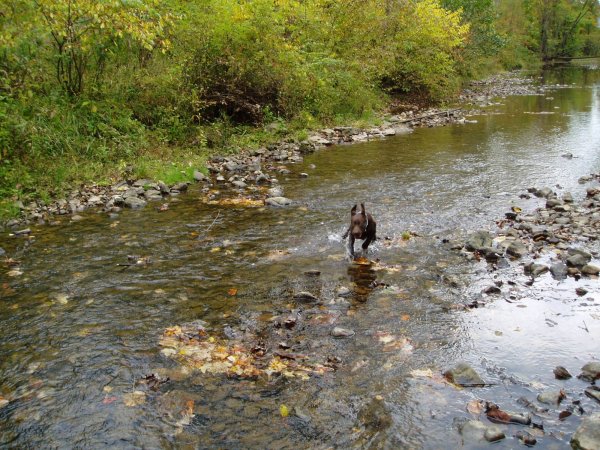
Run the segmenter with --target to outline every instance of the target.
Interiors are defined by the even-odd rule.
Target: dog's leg
[[[342,239],[346,239],[348,236],[350,232],[351,228],[350,226],[342,236]]]
[[[372,236],[368,236],[365,240],[362,245],[363,255],[366,256],[368,252],[368,247],[370,244],[374,239]]]
[[[350,260],[353,260],[354,256],[355,256],[354,251],[354,245],[355,239],[353,235],[349,234],[349,239],[347,244],[347,248],[348,256]]]

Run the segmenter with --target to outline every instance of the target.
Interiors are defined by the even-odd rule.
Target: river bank
[[[559,86],[539,85],[539,81],[520,72],[511,72],[490,77],[485,80],[472,82],[463,90],[457,107],[445,109],[420,107],[415,105],[394,104],[393,109],[396,113],[383,116],[379,125],[366,128],[342,126],[313,131],[305,141],[286,140],[258,149],[242,150],[234,156],[212,156],[204,167],[198,167],[193,172],[193,181],[204,183],[208,201],[214,201],[222,188],[234,189],[239,196],[251,201],[280,206],[289,202],[284,196],[277,179],[278,174],[287,174],[290,170],[286,165],[301,162],[304,155],[332,145],[359,143],[411,132],[414,128],[443,126],[454,123],[469,124],[469,116],[481,112],[479,108],[493,105],[492,99],[512,95],[542,95],[548,90]],[[59,224],[58,216],[66,216],[75,221],[80,220],[80,213],[90,208],[100,208],[101,212],[113,215],[119,213],[122,208],[144,208],[148,202],[167,202],[156,206],[164,209],[168,208],[168,202],[186,190],[192,181],[186,181],[168,185],[159,180],[143,179],[128,179],[114,182],[110,185],[88,185],[72,190],[66,197],[54,199],[50,202],[34,201],[26,205],[21,202],[15,204],[20,212],[19,216],[8,220],[3,224],[5,228],[27,234],[27,230],[16,230],[30,224]],[[268,200],[271,196],[283,200]]]

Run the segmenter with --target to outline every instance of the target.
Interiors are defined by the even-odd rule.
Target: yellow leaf
[[[289,411],[286,405],[282,404],[279,409],[281,416],[285,418],[286,417],[288,417],[289,413]]]
[[[228,294],[231,296],[235,296],[237,294],[238,290],[237,288],[231,288],[228,290]]]

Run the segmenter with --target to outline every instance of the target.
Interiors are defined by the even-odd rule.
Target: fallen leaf
[[[106,404],[110,404],[114,402],[119,398],[115,396],[108,396],[103,399],[102,403],[106,405]],[[130,406],[130,405],[128,405],[126,406]]]
[[[482,412],[484,407],[484,403],[481,400],[475,399],[473,400],[472,400],[468,403],[466,408],[468,412],[474,415],[478,415]]]
[[[401,316],[401,320],[403,321],[407,321],[410,320],[410,316],[407,314],[405,314]]]
[[[289,411],[286,405],[282,404],[279,409],[280,413],[281,416],[285,418],[286,417],[288,417],[289,413]]]
[[[146,394],[142,391],[133,391],[135,392],[124,394],[123,397],[123,401],[126,406],[131,407],[137,406],[145,403],[146,399]]]
[[[235,296],[237,294],[238,290],[237,288],[230,288],[228,291],[228,295],[233,296]]]

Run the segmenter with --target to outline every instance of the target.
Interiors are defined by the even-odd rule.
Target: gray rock
[[[143,195],[144,193],[144,189],[140,187],[133,187],[135,188],[130,188],[123,193],[122,196],[123,198],[138,197],[138,195]]]
[[[485,440],[489,442],[495,442],[503,439],[506,437],[505,434],[501,428],[497,426],[490,426],[485,430],[484,435]]]
[[[549,269],[548,267],[542,264],[533,263],[529,263],[524,266],[524,270],[526,274],[530,274],[531,276],[536,277],[548,271]]]
[[[135,187],[142,187],[154,184],[153,180],[147,179],[141,179],[135,181],[132,186]]]
[[[546,208],[550,209],[560,205],[562,205],[562,201],[556,198],[549,198],[546,203]]]
[[[162,194],[169,194],[170,192],[170,188],[162,181],[158,181],[157,185],[159,189]]]
[[[267,195],[270,197],[282,197],[283,195],[283,190],[281,187],[277,186],[267,190]]]
[[[588,292],[588,290],[584,288],[580,287],[577,287],[575,291],[578,296],[583,296],[587,294]]]
[[[596,450],[600,449],[600,413],[596,413],[583,418],[581,424],[573,435],[570,442],[571,446],[574,450]]]
[[[181,192],[183,192],[187,191],[189,184],[188,182],[181,182],[174,184],[171,188],[171,190],[175,190]]]
[[[571,203],[575,200],[570,192],[565,192],[562,198],[565,203]]]
[[[289,205],[293,202],[291,200],[284,197],[270,197],[265,200],[265,204],[272,206],[275,206],[280,207]]]
[[[300,177],[305,178],[309,177],[308,173],[303,172],[299,174]]]
[[[219,175],[216,177],[216,181],[219,182],[224,182],[225,180],[225,179],[223,175]]]
[[[460,426],[460,432],[463,439],[463,444],[470,444],[483,443],[485,440],[485,434],[488,428],[483,422],[476,420],[469,420]]]
[[[88,204],[96,206],[101,205],[103,202],[102,198],[99,196],[98,196],[94,195],[96,196],[91,196],[88,200]]]
[[[568,269],[565,263],[555,263],[550,267],[550,271],[554,279],[559,280],[565,279],[567,276],[568,272],[567,271]]]
[[[138,209],[142,208],[146,205],[146,201],[142,199],[135,197],[126,197],[124,201],[124,206],[133,209]]]
[[[344,338],[351,337],[355,335],[355,333],[353,330],[347,329],[340,327],[336,327],[332,329],[331,334],[333,337],[340,338]]]
[[[554,406],[558,406],[565,397],[565,393],[561,390],[557,391],[558,390],[548,390],[538,394],[537,399],[540,403],[546,404]]]
[[[553,371],[554,374],[556,379],[564,380],[572,378],[572,376],[568,370],[562,366],[557,366]]]
[[[0,256],[4,256],[6,255],[6,251],[4,249],[0,247]]]
[[[585,251],[579,249],[569,248],[568,253],[570,255],[567,259],[567,265],[580,268],[584,266],[591,261],[591,254]]]
[[[444,377],[449,381],[457,385],[462,386],[468,387],[485,386],[485,383],[477,373],[472,367],[465,363],[460,363],[455,367],[448,370],[444,373]]]
[[[600,378],[600,362],[590,362],[586,364],[581,368],[581,374],[577,377],[583,380],[592,382]]]
[[[348,287],[342,286],[336,290],[336,295],[341,297],[345,297],[351,295],[351,291]]]
[[[311,293],[306,291],[302,291],[300,292],[299,292],[294,295],[294,299],[299,300],[313,302],[319,301],[317,297]]]
[[[582,267],[581,271],[583,274],[590,275],[598,275],[600,272],[600,267],[596,265],[589,263]]]
[[[240,180],[235,180],[237,181],[233,181],[232,184],[234,186],[241,189],[245,188],[247,185],[246,183]]]
[[[527,248],[522,242],[518,241],[514,241],[507,247],[506,252],[508,254],[514,257],[519,258],[525,256],[528,252]]]
[[[600,387],[595,386],[591,386],[587,388],[586,388],[584,392],[587,396],[599,402],[600,402]]]
[[[381,133],[385,136],[392,136],[396,135],[396,130],[393,128],[386,128],[382,130],[381,129]]]
[[[474,233],[469,236],[465,245],[465,248],[470,251],[475,251],[491,247],[493,243],[493,236],[487,231],[479,231]]]
[[[547,198],[554,194],[552,190],[553,189],[547,188],[549,187],[544,187],[544,188],[537,190],[534,192],[533,192],[536,197]]]
[[[75,222],[84,220],[84,218],[82,216],[75,214],[71,217],[71,221]]]
[[[123,197],[119,195],[116,195],[112,197],[109,202],[110,202],[113,204],[110,206],[115,205],[123,205],[124,203],[124,199]]]
[[[194,180],[199,181],[197,182],[204,181],[208,178],[201,172],[196,170],[195,172],[194,170],[193,176]]]
[[[162,200],[162,196],[160,190],[149,189],[144,192],[144,196],[146,200]]]

